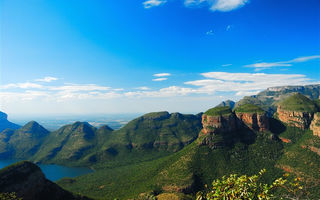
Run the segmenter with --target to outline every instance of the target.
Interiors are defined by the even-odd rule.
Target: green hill
[[[179,113],[158,112],[156,113],[149,113],[133,120],[119,130],[114,131],[106,125],[98,129],[85,122],[77,122],[71,125],[67,125],[52,133],[46,138],[38,152],[31,158],[34,162],[50,163],[54,163],[77,166],[90,166],[94,165],[97,167],[109,165],[111,166],[122,165],[143,160],[148,160],[163,156],[179,150],[196,139],[197,135],[201,128],[201,119],[199,115],[183,115]]]
[[[73,124],[64,126],[58,130],[51,133],[46,139],[39,150],[32,159],[37,162],[59,163],[61,164],[69,162],[70,165],[73,162],[78,162],[86,153],[86,152],[95,147],[98,143],[96,131],[97,129],[89,124],[85,122],[76,122]]]
[[[318,109],[314,101],[311,100],[303,95],[299,93],[295,93],[297,94],[294,94],[280,102],[277,104],[282,108],[280,109],[291,111],[295,111],[308,112],[312,113],[317,112]]]
[[[43,127],[36,122],[35,121],[31,121],[24,126],[19,129],[14,131],[12,130],[6,130],[1,133],[0,138],[0,145],[2,142],[3,146],[0,149],[1,158],[9,158],[22,159],[29,158],[35,154],[39,149],[45,138],[48,136],[49,132]]]

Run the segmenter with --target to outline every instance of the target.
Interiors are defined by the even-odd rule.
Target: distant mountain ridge
[[[135,155],[132,159],[137,158],[143,160],[165,155],[179,150],[196,139],[199,131],[201,130],[201,115],[185,115],[178,113],[156,112],[147,114],[133,120],[119,130],[113,130],[107,125],[97,128],[86,122],[77,122],[62,127],[56,131],[50,132],[36,122],[32,121],[17,130],[13,130],[7,129],[0,133],[0,159],[28,159],[36,162],[74,165],[79,166],[86,166],[109,161],[124,162],[122,158],[129,154]]]
[[[317,85],[295,86],[288,86],[272,87],[265,90],[257,94],[258,95],[246,96],[244,97],[236,103],[235,107],[246,104],[253,104],[259,106],[263,109],[267,111],[271,116],[276,110],[277,105],[276,104],[285,98],[295,93],[299,93],[313,100],[319,99],[320,97],[320,84],[315,84]]]
[[[9,116],[5,113],[0,111],[0,132],[1,132],[6,129],[12,129],[16,130],[16,129],[20,128],[20,126],[9,121],[8,121],[7,117]]]

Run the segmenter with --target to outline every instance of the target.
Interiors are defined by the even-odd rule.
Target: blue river
[[[50,165],[38,164],[38,165],[41,169],[45,175],[47,179],[51,180],[52,181],[56,181],[62,178],[68,177],[71,178],[82,175],[87,174],[94,171],[88,168],[74,167],[67,167],[59,165]],[[7,166],[16,162],[18,162],[18,160],[0,160],[0,169],[1,169]]]

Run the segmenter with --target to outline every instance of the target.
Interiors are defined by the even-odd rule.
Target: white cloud
[[[144,2],[143,3],[144,8],[148,9],[150,8],[159,6],[164,4],[168,1],[164,0],[148,0]]]
[[[300,57],[294,59],[290,61],[287,62],[291,63],[304,62],[315,59],[320,59],[320,55],[316,55],[312,56]]]
[[[134,89],[141,90],[152,90],[148,87],[144,86],[140,87],[138,87]]]
[[[213,3],[208,3],[211,4],[210,10],[215,11],[220,11],[225,12],[233,10],[241,7],[245,5],[248,1],[249,0],[218,0],[214,1],[208,1],[211,2],[215,2]]]
[[[260,91],[259,90],[257,91],[242,91],[236,92],[236,96],[250,96],[258,94]]]
[[[257,63],[249,65],[244,66],[246,67],[255,68],[255,71],[259,71],[270,68],[275,67],[289,67],[293,65],[291,64],[280,62],[276,62],[272,63],[260,62],[262,63]]]
[[[157,79],[152,79],[152,81],[154,81],[158,82],[167,80],[169,78],[155,78]]]
[[[162,77],[171,76],[171,74],[169,73],[156,73],[158,74],[153,74],[154,77]]]
[[[316,55],[312,56],[300,57],[287,61],[275,62],[269,62],[271,63],[265,62],[261,62],[248,65],[244,66],[247,67],[255,68],[255,71],[260,71],[262,70],[271,68],[276,67],[288,67],[292,66],[293,63],[307,62],[308,61],[316,59],[320,59],[320,55]]]
[[[214,35],[214,34],[213,30],[210,30],[206,32],[206,35]]]
[[[226,67],[231,66],[233,64],[224,64],[221,66]]]
[[[291,85],[299,85],[314,84],[319,82],[314,82],[306,77],[305,75],[299,74],[276,74],[254,73],[239,73],[217,72],[210,72],[206,73],[202,73],[201,75],[208,79],[197,80],[185,82],[186,85],[190,85],[198,87],[197,89],[197,93],[204,93],[211,94],[215,92],[234,92],[238,95],[244,94],[250,92],[263,90],[269,87]]]
[[[70,84],[72,85],[67,85],[54,87],[50,87],[50,90],[70,91],[74,92],[81,91],[103,91],[112,89],[110,87],[95,85],[97,84]]]
[[[26,83],[13,83],[0,86],[0,89],[6,89],[17,88],[24,89],[35,88],[39,89],[43,88],[43,86],[39,84],[28,82],[24,82]]]
[[[142,91],[132,92],[128,92],[124,94],[127,97],[141,97],[139,98],[146,97],[168,97],[183,96],[194,93],[196,93],[196,90],[191,88],[180,87],[176,86],[171,86],[169,87],[168,87],[153,91]]]
[[[45,77],[41,79],[37,79],[34,81],[41,82],[50,82],[58,80],[58,78],[54,77],[46,76],[48,77]]]
[[[204,5],[208,5],[211,11],[218,11],[225,12],[234,10],[244,6],[247,2],[248,4],[248,0],[185,0],[184,2],[185,6],[190,7],[192,7]]]
[[[232,25],[228,25],[226,28],[226,32],[227,31],[231,30],[233,26]]]

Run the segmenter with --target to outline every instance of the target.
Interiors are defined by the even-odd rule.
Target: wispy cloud
[[[211,11],[217,11],[226,12],[234,10],[243,7],[247,2],[248,4],[248,0],[185,0],[184,2],[185,6],[190,7],[195,7],[200,6],[207,5]]]
[[[6,89],[15,88],[24,89],[35,88],[39,89],[44,87],[43,86],[39,84],[28,82],[24,82],[26,83],[13,83],[0,86],[0,89]]]
[[[320,57],[320,55],[313,55],[315,56],[311,56],[299,57],[288,61],[272,62],[261,62],[248,65],[244,66],[246,67],[255,68],[255,71],[260,71],[262,70],[271,68],[276,67],[289,67],[293,65],[293,63],[297,63],[311,61],[309,60],[319,59]]]
[[[187,7],[199,7],[208,6],[210,10],[214,12],[215,11],[226,12],[234,10],[242,7],[250,1],[248,0],[184,0],[184,5]],[[144,8],[148,9],[154,7],[160,6],[165,4],[166,2],[167,4],[167,0],[148,0],[143,2],[143,4]],[[230,25],[229,30],[231,27]]]
[[[213,30],[210,30],[206,32],[206,35],[214,35],[214,34]]]
[[[171,76],[171,74],[169,73],[156,73],[158,74],[153,74],[154,77],[164,77]]]
[[[152,79],[152,81],[154,81],[158,82],[167,80],[169,78],[155,78],[157,79]]]
[[[294,63],[304,62],[315,59],[320,59],[320,55],[315,55],[313,56],[299,57],[289,61],[287,62]]]
[[[255,73],[239,73],[217,72],[208,72],[200,74],[207,79],[198,80],[185,82],[185,84],[199,87],[198,88],[197,91],[202,93],[206,93],[210,94],[218,91],[229,92],[237,92],[238,95],[242,93],[247,92],[258,91],[263,90],[269,87],[289,85],[304,85],[314,83],[320,83],[318,82],[314,82],[308,78],[304,75],[300,74],[277,74]]]
[[[58,78],[54,77],[46,76],[48,77],[45,77],[41,79],[35,79],[35,81],[40,82],[50,82],[58,80]]]
[[[224,64],[221,66],[226,67],[231,66],[233,64]]]
[[[232,25],[228,25],[226,28],[226,31],[230,31],[231,30],[233,26]]]
[[[110,88],[112,87],[101,86],[94,84],[69,84],[71,85],[67,85],[55,87],[50,87],[49,90],[67,91],[73,91],[71,92],[82,91],[104,91],[112,89]]]
[[[144,2],[143,3],[144,8],[148,9],[150,8],[159,6],[164,4],[168,1],[164,0],[148,0]]]
[[[134,88],[138,90],[143,90],[143,91],[147,90],[151,90],[151,88],[144,86],[140,87]]]

